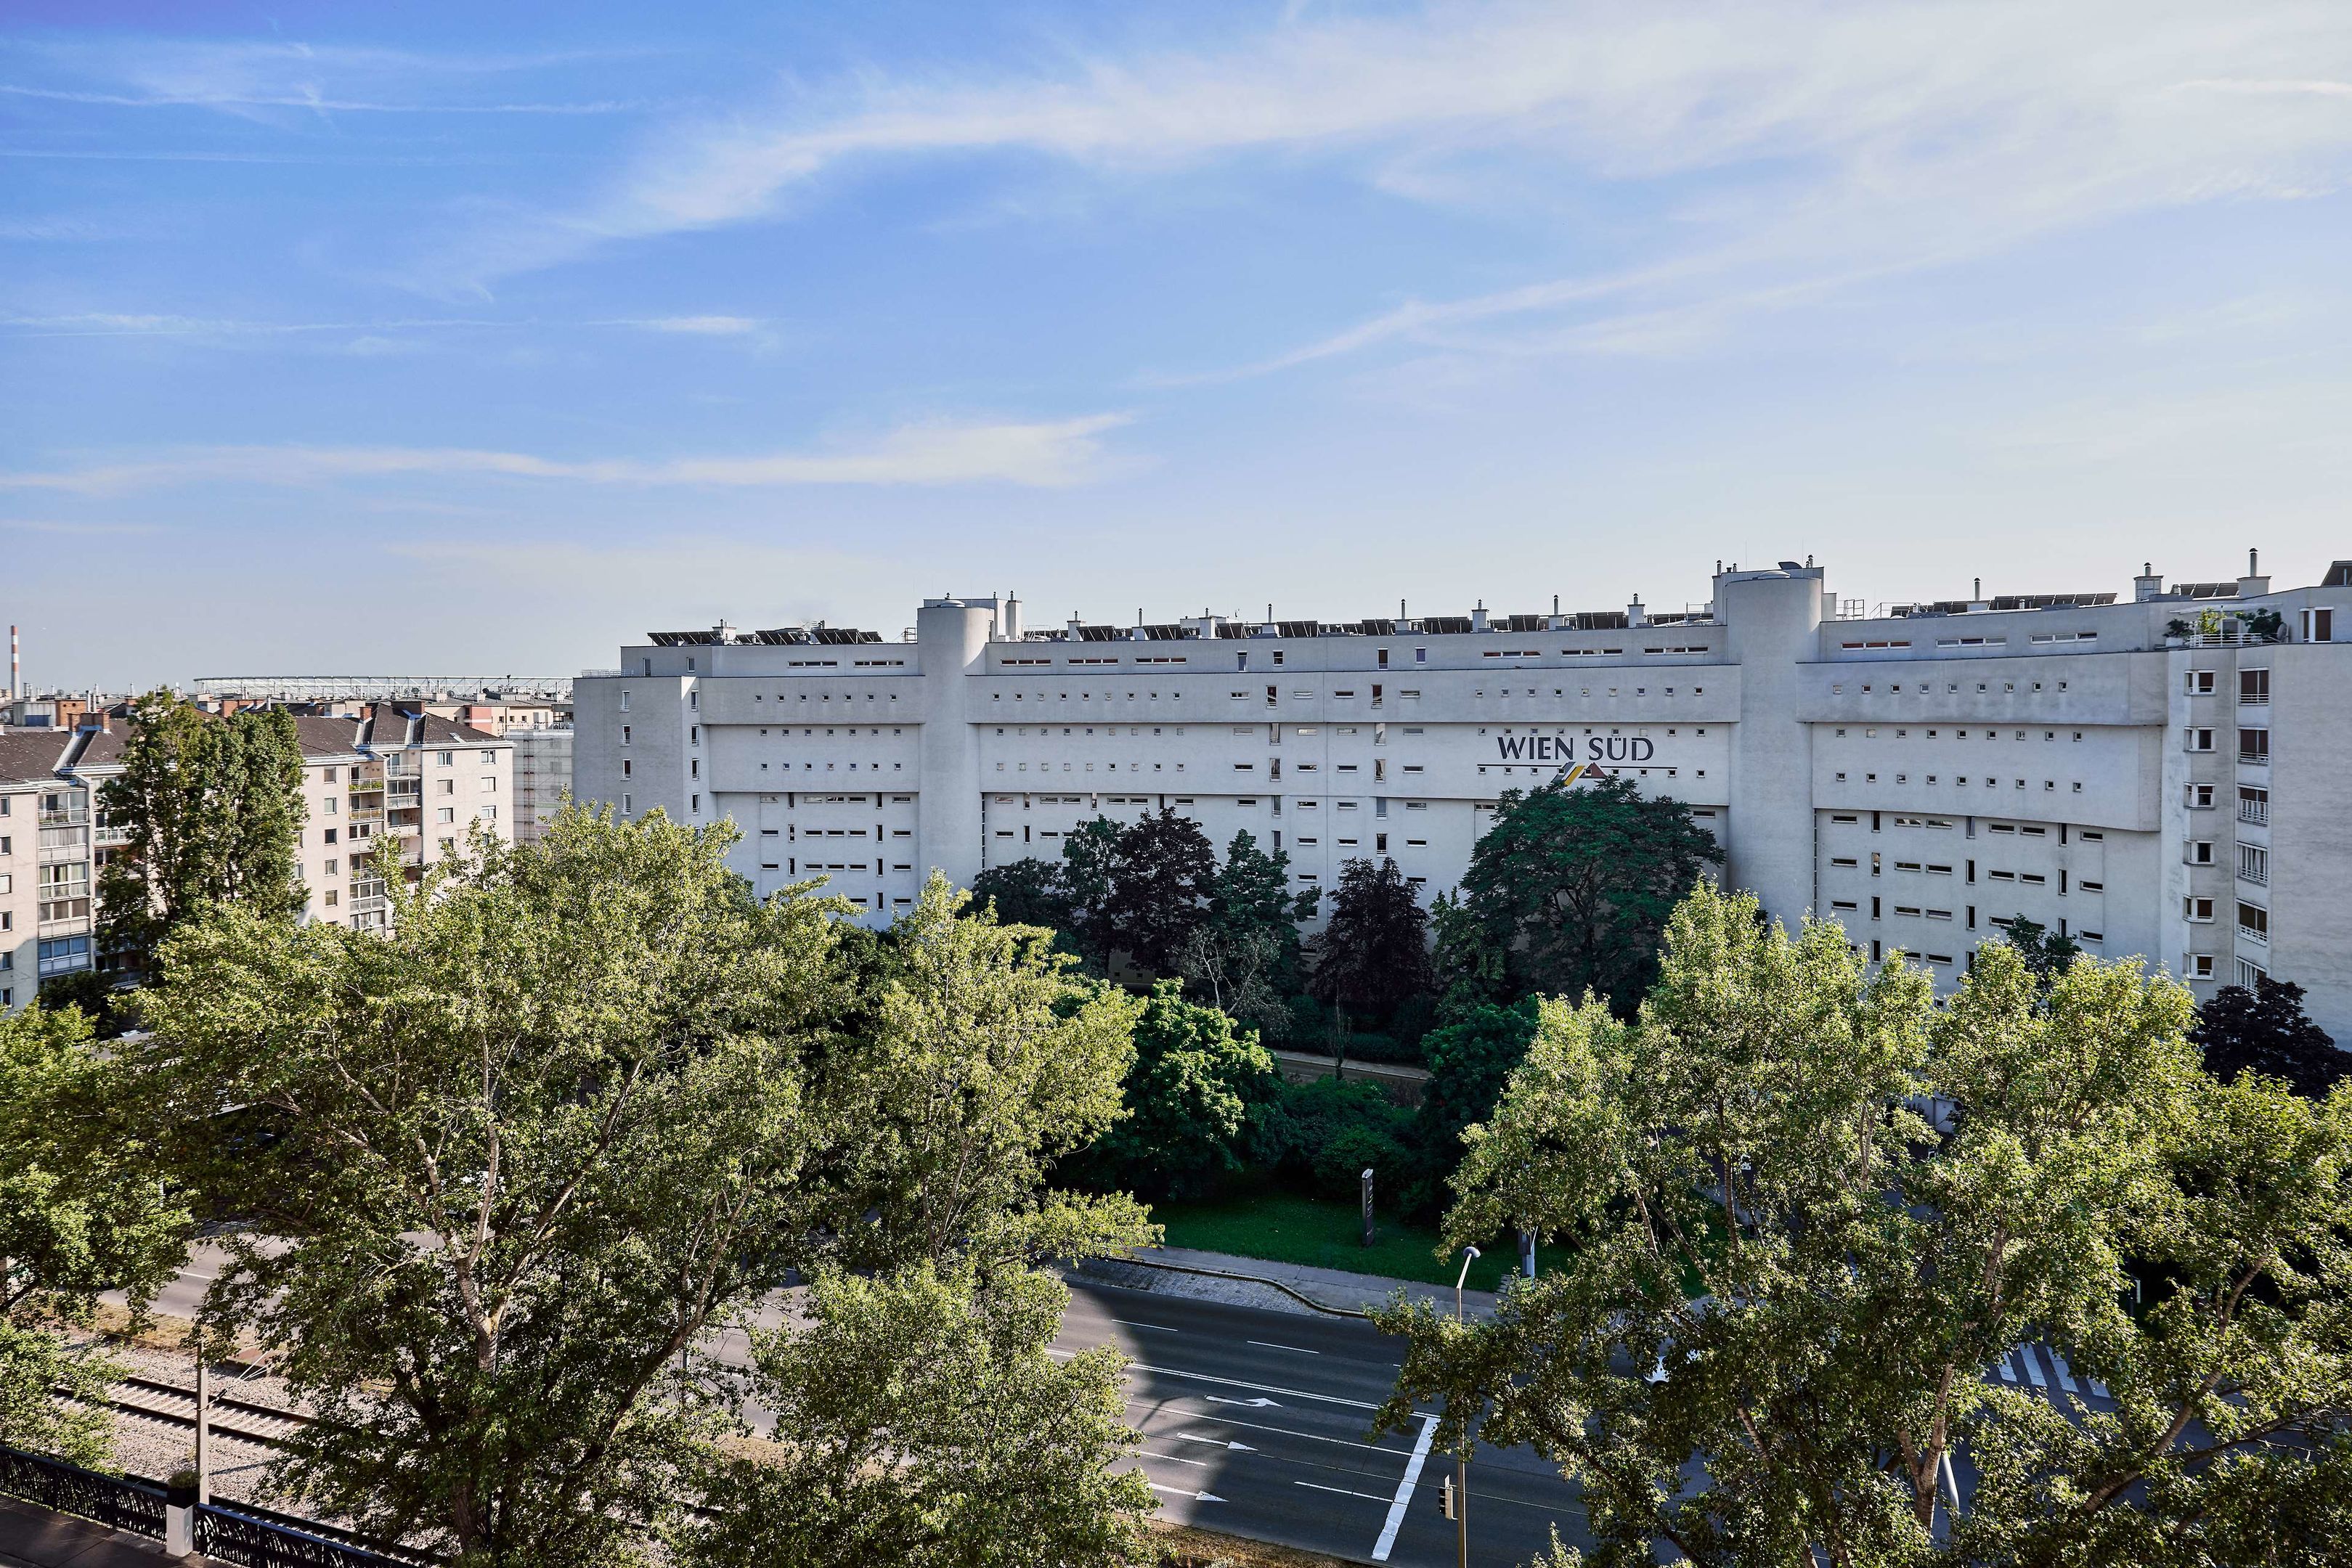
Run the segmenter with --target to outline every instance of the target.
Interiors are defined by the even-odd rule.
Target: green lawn
[[[1376,1212],[1376,1243],[1369,1249],[1360,1244],[1360,1211],[1355,1205],[1280,1192],[1256,1192],[1206,1203],[1158,1205],[1152,1218],[1164,1227],[1167,1244],[1255,1258],[1451,1286],[1459,1268],[1459,1256],[1444,1262],[1433,1254],[1440,1241],[1435,1230],[1409,1225]],[[1493,1291],[1516,1258],[1516,1240],[1507,1235],[1485,1249],[1471,1269],[1467,1283],[1475,1289]],[[1548,1248],[1538,1249],[1538,1268],[1558,1262],[1558,1255]]]

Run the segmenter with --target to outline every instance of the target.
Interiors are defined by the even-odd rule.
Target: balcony
[[[2269,751],[2265,749],[2259,751],[2240,750],[2236,755],[2236,762],[2242,767],[2258,767],[2266,768],[2271,758]]]
[[[2267,867],[2259,867],[2241,865],[2237,873],[2239,881],[2256,885],[2266,886],[2268,883]]]
[[[2246,801],[2242,800],[2238,806],[2237,820],[2251,824],[2266,826],[2268,818],[2267,802]]]
[[[89,834],[86,827],[44,828],[39,831],[38,861],[44,865],[85,861],[89,854]]]
[[[362,806],[353,803],[345,820],[352,824],[369,824],[379,823],[384,821],[386,811],[380,806]]]

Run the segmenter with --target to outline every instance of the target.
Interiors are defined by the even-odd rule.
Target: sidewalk
[[[1412,1301],[1425,1301],[1450,1315],[1455,1301],[1450,1287],[1176,1247],[1139,1249],[1124,1260],[1101,1260],[1084,1266],[1082,1272],[1131,1288],[1303,1313],[1313,1311],[1278,1291],[1241,1281],[1151,1268],[1153,1262],[1276,1281],[1303,1294],[1320,1305],[1357,1312],[1388,1304],[1400,1289]],[[1493,1317],[1497,1298],[1491,1292],[1471,1290],[1463,1292],[1465,1316],[1482,1319]]]
[[[166,1557],[161,1543],[143,1537],[109,1530],[97,1523],[14,1499],[0,1497],[0,1566],[20,1568],[157,1568],[165,1562],[201,1565],[210,1560],[194,1556],[177,1559]]]

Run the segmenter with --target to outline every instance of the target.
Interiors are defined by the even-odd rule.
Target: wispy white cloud
[[[639,110],[648,106],[631,100],[597,100],[576,102],[383,102],[330,97],[316,91],[273,96],[251,92],[163,92],[133,94],[47,89],[0,83],[0,96],[105,107],[152,108],[192,107],[222,110],[292,109],[322,113],[595,115]]]
[[[840,444],[809,451],[653,461],[622,459],[560,460],[528,454],[466,448],[276,446],[211,446],[154,457],[48,471],[0,473],[0,488],[101,496],[196,485],[309,486],[344,481],[414,477],[478,476],[637,486],[940,486],[986,484],[1055,488],[1087,483],[1113,470],[1118,461],[1103,449],[1102,435],[1128,422],[1124,414],[1098,414],[1058,422],[984,423],[940,422],[904,425],[866,444]]]
[[[1409,301],[1253,368],[1274,368],[1429,336],[1466,320],[1650,313],[1988,255],[2049,233],[2167,205],[2232,198],[2291,198],[2339,188],[2352,173],[2352,123],[2336,89],[2352,78],[2352,37],[2339,5],[2289,0],[2215,8],[2193,0],[2019,0],[1859,5],[1820,0],[1664,0],[1646,5],[1465,1],[1407,13],[1288,15],[1265,31],[1206,49],[1094,56],[1031,75],[872,76],[795,94],[780,107],[672,126],[651,139],[601,192],[570,209],[499,220],[437,244],[412,277],[428,291],[457,296],[614,243],[778,217],[832,178],[879,163],[1020,152],[1120,180],[1252,156],[1325,159],[1401,199],[1477,204],[1492,191],[1570,183],[1644,202],[1644,224],[1609,268],[1455,300]]]
[[[595,98],[572,100],[473,96],[477,84],[505,80],[596,57],[597,50],[532,55],[446,54],[281,40],[194,40],[155,36],[90,34],[18,40],[10,50],[16,74],[48,78],[0,83],[0,95],[31,100],[107,108],[156,109],[195,108],[252,118],[287,110],[312,113],[601,116],[646,109],[645,100]]]
[[[0,531],[14,531],[79,537],[111,537],[152,535],[164,531],[156,524],[78,521],[40,518],[0,518]]]
[[[661,318],[616,319],[591,324],[637,328],[660,332],[695,336],[730,337],[752,335],[762,331],[767,324],[759,319],[720,315],[698,315]]]
[[[346,351],[371,352],[405,351],[417,346],[413,337],[403,335],[482,330],[620,329],[677,335],[725,338],[768,338],[771,324],[763,319],[720,315],[623,318],[574,321],[478,317],[401,318],[370,320],[275,321],[121,311],[0,318],[0,331],[26,337],[150,337],[228,340],[283,338],[316,334],[362,333]]]

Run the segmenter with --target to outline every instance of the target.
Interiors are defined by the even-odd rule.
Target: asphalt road
[[[1227,1532],[1323,1552],[1355,1561],[1442,1568],[1455,1563],[1455,1525],[1442,1517],[1438,1485],[1454,1461],[1427,1445],[1433,1414],[1409,1432],[1371,1438],[1370,1419],[1391,1389],[1398,1364],[1394,1343],[1369,1325],[1076,1281],[1057,1346],[1071,1349],[1112,1343],[1131,1359],[1129,1417],[1145,1436],[1140,1468],[1160,1499],[1162,1516]],[[1553,1525],[1570,1543],[1583,1543],[1583,1515],[1574,1490],[1528,1449],[1498,1451],[1481,1446],[1470,1464],[1470,1562],[1496,1566],[1525,1563],[1546,1546]]]

